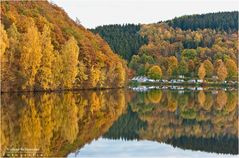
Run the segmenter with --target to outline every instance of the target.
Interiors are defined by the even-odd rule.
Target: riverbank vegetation
[[[112,51],[106,42],[100,37],[86,30],[78,21],[74,22],[68,16],[62,9],[46,1],[30,2],[7,2],[1,2],[1,23],[0,27],[1,37],[1,52],[0,56],[1,60],[1,91],[30,91],[53,90],[78,89],[122,87],[126,84],[127,67],[124,60],[114,53]]]

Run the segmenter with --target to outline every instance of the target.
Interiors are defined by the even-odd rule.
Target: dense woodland
[[[166,23],[167,23],[174,28],[180,28],[183,30],[189,30],[187,29],[195,30],[200,29],[209,28],[217,30],[227,31],[234,31],[238,30],[238,11],[233,11],[235,12],[224,12],[212,13],[191,15],[179,17],[177,17],[171,20],[166,21]]]
[[[184,16],[167,21],[154,24],[141,25],[139,30],[134,32],[136,36],[125,34],[133,28],[137,28],[138,24],[133,27],[133,25],[113,25],[97,27],[94,31],[96,33],[98,32],[109,44],[113,48],[115,48],[115,52],[121,54],[128,52],[132,58],[129,58],[123,55],[123,57],[129,61],[128,64],[129,68],[134,71],[134,75],[145,75],[154,79],[167,78],[174,78],[183,75],[190,78],[210,79],[214,76],[215,79],[220,81],[229,80],[237,80],[238,68],[237,70],[238,50],[238,22],[238,12],[219,12],[200,15]],[[146,39],[142,45],[138,46],[138,42],[136,45],[138,49],[137,51],[129,51],[127,47],[122,50],[117,47],[118,43],[114,39],[124,34],[124,38],[118,38],[119,43],[123,43],[124,39],[128,43],[130,38],[135,37],[135,39],[130,43],[134,46],[140,33],[142,39]]]
[[[125,85],[126,77],[126,63],[118,55],[114,54],[106,42],[99,36],[92,33],[76,22],[72,21],[62,9],[46,1],[39,2],[22,2],[1,2],[1,23],[0,27],[1,37],[1,52],[0,56],[1,60],[1,91],[21,91],[26,90],[28,91],[43,90],[76,89],[121,87]]]
[[[120,25],[117,24],[113,25],[106,25],[97,27],[94,29],[91,30],[95,33],[97,33],[108,42],[113,51],[117,53],[125,59],[129,61],[134,54],[138,52],[139,49],[142,45],[147,43],[147,38],[145,37],[143,37],[139,34],[140,28],[141,25],[136,25],[132,24]]]

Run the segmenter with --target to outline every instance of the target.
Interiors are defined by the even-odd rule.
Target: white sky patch
[[[93,28],[100,25],[115,24],[136,23],[134,24],[143,23],[155,23],[155,22],[167,20],[184,15],[198,14],[215,12],[224,11],[237,11],[239,7],[239,0],[52,0],[52,2],[63,8],[74,21],[77,18],[81,21],[82,25],[88,28]]]

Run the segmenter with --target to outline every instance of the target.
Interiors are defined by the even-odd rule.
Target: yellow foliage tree
[[[225,63],[226,69],[227,67],[228,74],[228,78],[231,79],[232,77],[236,77],[237,75],[238,68],[235,62],[231,59],[227,59]]]
[[[62,78],[63,74],[62,75],[63,67],[63,61],[59,52],[57,51],[54,52],[54,57],[52,63],[53,61],[52,68],[53,78],[53,82],[52,89],[58,89],[61,85]]]
[[[206,74],[206,71],[203,63],[202,63],[199,68],[198,73],[199,78],[203,80]]]
[[[202,63],[204,63],[204,66],[206,71],[206,75],[207,77],[211,77],[213,74],[214,69],[213,65],[210,60],[206,59],[208,60],[206,60]]]
[[[73,38],[75,37],[71,37],[66,43],[63,47],[62,52],[63,72],[62,70],[62,84],[63,88],[69,89],[72,88],[76,79],[76,77],[78,73],[78,63],[79,49],[77,43],[77,41]]]
[[[90,70],[89,77],[89,81],[88,79],[89,85],[90,87],[88,88],[93,88],[97,87],[97,85],[99,81],[101,73],[99,69],[97,67],[93,66],[92,66]]]
[[[224,81],[226,78],[228,74],[227,69],[224,64],[225,63],[221,62],[218,67],[217,70],[217,75],[220,81]]]
[[[54,58],[54,51],[52,43],[51,45],[51,40],[50,31],[49,27],[45,25],[43,29],[43,32],[41,36],[42,55],[41,62],[38,72],[36,76],[36,82],[37,88],[39,88],[45,90],[52,88],[53,80],[53,75],[52,71],[55,71],[52,69],[52,65]]]
[[[20,48],[20,54],[21,52],[20,59],[20,73],[22,77],[23,81],[22,85],[21,86],[22,90],[33,90],[35,82],[35,78],[38,70],[40,66],[42,54],[41,52],[41,48],[40,35],[37,28],[33,25],[27,29],[27,33],[23,34],[23,35]]]
[[[117,76],[115,80],[116,86],[119,87],[123,87],[126,79],[126,73],[124,68],[122,64],[118,64],[116,67],[116,72]]]
[[[174,56],[170,56],[168,59],[168,68],[167,72],[168,76],[170,76],[174,73],[173,72],[177,70],[178,65],[178,61],[176,57]]]
[[[162,76],[162,71],[160,67],[156,65],[155,65],[151,67],[148,72],[148,77],[152,78],[150,79],[155,79],[156,80],[161,78]]]

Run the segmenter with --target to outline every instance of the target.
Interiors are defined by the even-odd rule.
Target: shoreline
[[[186,86],[201,87],[219,87],[228,88],[226,87],[238,88],[239,83],[234,84],[226,83],[219,83],[215,82],[207,83],[206,82],[200,83],[189,83],[185,82],[177,83],[171,83],[167,82],[169,83],[157,82],[137,82],[134,81],[132,82],[133,81],[129,82],[129,85],[132,86],[181,86],[188,87]]]
[[[195,90],[214,89],[227,89],[238,90],[238,82],[237,84],[219,83],[172,83],[152,82],[131,82],[129,81],[127,85],[123,87],[102,88],[81,88],[67,89],[47,90],[36,90],[12,91],[1,91],[1,94],[7,94],[5,93],[12,94],[31,93],[57,93],[74,92],[93,91],[101,91],[112,90],[127,89],[147,87],[147,89],[161,89],[165,90],[169,89],[174,90],[187,90],[185,89],[191,90]]]
[[[104,88],[81,88],[65,89],[49,90],[27,90],[11,91],[1,91],[1,94],[10,93],[8,94],[15,93],[60,93],[71,92],[86,91],[100,91],[113,90],[124,89],[128,89],[129,85],[128,85],[124,87],[120,87]]]

